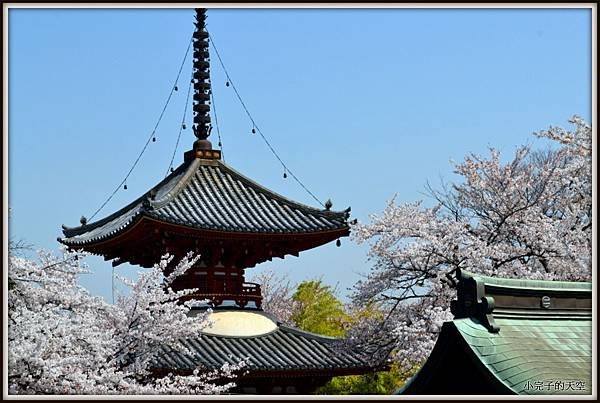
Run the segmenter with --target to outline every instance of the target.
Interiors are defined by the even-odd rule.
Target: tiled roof
[[[358,373],[367,371],[369,366],[356,355],[335,350],[331,345],[335,339],[291,328],[280,324],[277,329],[264,335],[239,337],[203,334],[195,338],[183,340],[182,343],[192,352],[192,356],[176,351],[168,347],[163,347],[152,365],[153,369],[186,370],[193,369],[199,366],[209,369],[218,369],[225,363],[234,364],[249,356],[247,368],[250,372],[265,371],[327,371],[354,370]]]
[[[591,394],[592,342],[592,318],[571,320],[538,318],[518,319],[508,318],[496,318],[496,322],[500,327],[500,333],[491,333],[484,327],[471,319],[458,319],[452,323],[460,333],[464,343],[469,346],[479,359],[495,377],[514,392],[520,394]],[[543,385],[539,389],[535,385]],[[579,391],[579,385],[584,387]],[[548,381],[553,384],[547,386]],[[575,382],[582,382],[576,386]],[[570,388],[567,382],[571,382]]]
[[[117,212],[101,220],[78,227],[72,228],[62,227],[65,237],[58,240],[71,246],[92,244],[114,236],[122,232],[143,216],[167,223],[181,225],[197,229],[204,229],[231,232],[281,234],[316,233],[324,231],[333,231],[348,228],[347,221],[349,210],[338,212],[318,209],[292,201],[267,189],[239,173],[219,160],[208,160],[197,158],[183,163],[179,168],[143,196]]]
[[[444,324],[432,353],[419,372],[397,393],[408,394],[590,394],[592,390],[592,336],[591,283],[540,281],[494,278],[463,272],[458,275],[459,279],[457,297],[452,306],[455,319]]]

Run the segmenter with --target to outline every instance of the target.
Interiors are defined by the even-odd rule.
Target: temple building
[[[490,394],[507,395],[514,394],[535,395],[592,394],[592,283],[507,279],[495,278],[477,275],[463,271],[458,274],[457,299],[450,305],[455,320],[444,323],[433,351],[419,372],[396,393],[435,395],[439,394],[486,395]]]
[[[205,9],[197,9],[193,45],[194,133],[197,138],[191,150],[184,153],[184,162],[158,184],[128,205],[102,219],[72,228],[63,227],[64,236],[58,240],[70,248],[103,256],[115,266],[126,262],[144,267],[152,267],[166,252],[174,256],[174,263],[190,251],[200,253],[201,259],[172,285],[175,290],[199,288],[190,298],[210,300],[212,325],[195,338],[183,341],[194,354],[190,356],[168,350],[157,352],[154,369],[155,373],[172,372],[184,373],[200,366],[207,369],[219,368],[222,364],[239,362],[239,358],[250,357],[247,374],[235,381],[239,384],[234,393],[310,393],[336,375],[361,374],[375,370],[356,354],[339,352],[331,346],[335,339],[310,333],[286,326],[261,309],[261,285],[245,282],[245,270],[275,257],[284,258],[349,235],[349,208],[344,211],[331,211],[328,203],[325,209],[314,208],[288,199],[267,189],[225,164],[221,158],[221,151],[213,148],[208,138],[211,130],[208,34],[205,28]]]

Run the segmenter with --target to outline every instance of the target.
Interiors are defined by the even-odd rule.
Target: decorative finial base
[[[205,139],[197,139],[193,144],[193,149],[196,150],[212,150],[212,144],[209,140]]]

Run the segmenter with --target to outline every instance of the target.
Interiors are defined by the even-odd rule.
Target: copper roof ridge
[[[569,293],[576,292],[592,292],[592,282],[574,282],[558,280],[535,280],[515,278],[493,277],[470,272],[465,270],[461,270],[460,274],[465,277],[472,277],[480,280],[488,287],[496,289],[517,290],[526,290],[543,292],[544,291],[552,291]]]

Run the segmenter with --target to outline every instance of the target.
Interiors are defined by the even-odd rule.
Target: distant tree
[[[368,242],[371,246],[369,256],[373,263],[372,271],[355,286],[352,298],[355,310],[374,302],[386,308],[385,318],[372,317],[357,322],[348,333],[348,343],[376,361],[391,353],[404,368],[410,368],[426,359],[434,344],[442,323],[452,317],[448,309],[453,295],[454,273],[459,269],[492,276],[574,281],[591,280],[592,200],[592,142],[591,127],[576,115],[569,121],[575,126],[572,132],[554,126],[535,135],[561,143],[556,149],[540,152],[522,146],[510,161],[503,163],[497,150],[491,149],[488,158],[472,154],[454,168],[463,180],[451,185],[443,184],[440,191],[427,187],[435,203],[433,207],[426,207],[420,202],[398,205],[392,200],[381,215],[372,215],[369,223],[358,223],[352,227],[352,238],[359,243]]]
[[[321,280],[313,280],[300,283],[297,288],[292,297],[294,304],[293,312],[291,316],[292,322],[299,328],[319,334],[336,337],[343,336],[345,325],[350,319],[344,310],[343,304],[335,297],[334,290],[329,286],[323,284]]]
[[[379,310],[372,304],[352,313],[348,313],[343,304],[337,297],[334,289],[319,280],[312,280],[300,283],[292,297],[294,304],[293,313],[290,318],[295,326],[304,330],[323,335],[337,337],[345,337],[346,329],[353,323],[371,317],[381,317],[384,313]],[[325,385],[317,390],[316,394],[344,395],[357,394],[390,394],[401,386],[410,374],[402,369],[397,365],[392,365],[389,370],[373,372],[369,374],[344,376],[335,377]]]
[[[326,384],[317,390],[315,394],[328,395],[368,395],[372,394],[383,395],[389,395],[403,386],[407,379],[413,375],[415,371],[406,371],[402,369],[398,363],[392,363],[390,369],[385,371],[379,371],[361,375],[354,375],[334,377]]]
[[[207,324],[206,316],[188,317],[191,301],[183,304],[177,302],[178,298],[195,290],[173,291],[169,286],[175,277],[185,272],[196,260],[189,255],[177,264],[173,274],[165,278],[163,271],[171,259],[166,257],[152,269],[140,273],[138,280],[134,282],[123,279],[131,288],[129,295],[119,297],[115,305],[108,304],[101,298],[92,296],[79,285],[79,276],[87,271],[82,261],[82,254],[64,251],[62,258],[41,251],[38,263],[13,254],[9,258],[8,276],[11,286],[8,292],[8,385],[10,394],[212,394],[225,392],[235,384],[225,381],[233,378],[236,371],[243,367],[243,361],[237,366],[224,366],[221,370],[205,373],[196,370],[189,376],[168,375],[157,379],[149,372],[150,364],[162,345],[184,352],[188,351],[179,339],[197,335]]]

